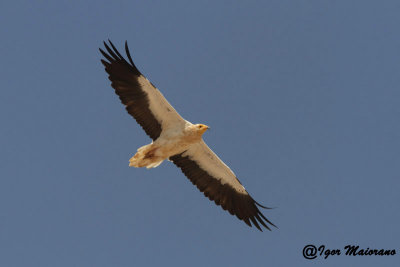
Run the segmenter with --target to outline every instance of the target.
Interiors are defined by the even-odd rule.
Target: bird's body
[[[159,166],[164,160],[168,159],[178,166],[193,184],[211,200],[250,226],[254,225],[261,231],[260,224],[270,230],[268,224],[273,225],[260,211],[258,207],[266,208],[258,203],[251,197],[232,171],[207,145],[201,137],[209,127],[203,124],[193,124],[181,117],[178,113],[169,103],[157,88],[140,73],[133,62],[126,42],[125,48],[129,63],[124,58],[110,41],[110,46],[104,43],[107,53],[100,48],[100,51],[106,60],[101,60],[109,77],[112,86],[127,110],[135,119],[152,139],[152,143],[139,148],[136,153],[130,160],[129,166],[152,168]]]
[[[191,146],[202,141],[202,135],[209,127],[202,124],[198,124],[194,125],[187,121],[184,127],[180,127],[172,128],[162,132],[162,134],[155,141],[148,145],[139,148],[137,152],[130,160],[129,166],[152,168],[159,166],[164,160],[175,155],[180,154],[187,150]]]

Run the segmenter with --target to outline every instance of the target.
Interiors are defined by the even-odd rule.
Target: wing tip
[[[141,74],[137,67],[136,66],[133,62],[128,46],[127,41],[125,41],[125,51],[129,62],[120,54],[118,50],[110,39],[107,39],[108,43],[105,41],[103,41],[103,44],[107,52],[100,48],[99,49],[100,52],[109,62],[111,64],[115,62],[120,62],[126,64],[130,66],[132,71],[137,75],[140,76]]]

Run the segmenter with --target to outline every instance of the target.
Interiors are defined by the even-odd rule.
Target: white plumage
[[[273,225],[260,211],[258,207],[266,208],[255,201],[247,192],[230,168],[207,146],[202,137],[208,126],[201,124],[193,124],[181,117],[155,86],[141,74],[134,64],[131,57],[126,42],[125,49],[129,62],[125,60],[110,41],[110,46],[104,43],[107,53],[100,49],[106,60],[101,60],[109,77],[112,86],[127,110],[136,120],[153,140],[151,144],[139,148],[135,156],[130,159],[130,166],[152,168],[158,166],[167,158],[180,168],[193,184],[211,200],[243,221],[250,226],[254,225],[261,231],[260,224],[270,230],[268,224]]]

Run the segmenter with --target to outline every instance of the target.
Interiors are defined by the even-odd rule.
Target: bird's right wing
[[[170,104],[156,87],[145,77],[141,74],[134,64],[130,55],[127,44],[125,42],[125,48],[129,63],[124,58],[117,50],[110,40],[109,43],[111,48],[104,41],[104,45],[108,53],[101,49],[99,49],[106,60],[102,59],[101,61],[104,66],[106,71],[109,75],[111,85],[115,90],[121,101],[125,106],[129,114],[132,115],[150,137],[154,140],[158,138],[163,130],[170,128],[183,128],[186,122]]]

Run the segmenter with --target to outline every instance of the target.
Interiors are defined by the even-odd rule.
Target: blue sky
[[[0,121],[0,212],[0,266],[313,266],[393,266],[399,262],[399,255],[388,257],[361,257],[333,256],[310,261],[303,258],[302,249],[306,244],[324,245],[331,249],[340,249],[349,244],[378,249],[396,249],[399,254],[400,128],[400,74],[400,3],[395,1],[205,1],[3,1],[0,5],[1,62]],[[108,37],[122,50],[125,39],[129,43],[136,65],[163,93],[173,106],[188,120],[208,124],[212,129],[203,136],[209,146],[230,166],[254,198],[264,205],[276,208],[263,213],[280,228],[262,233],[247,226],[206,199],[173,164],[167,162],[152,170],[128,168],[128,161],[137,148],[151,141],[126,112],[111,88],[97,50]]]

